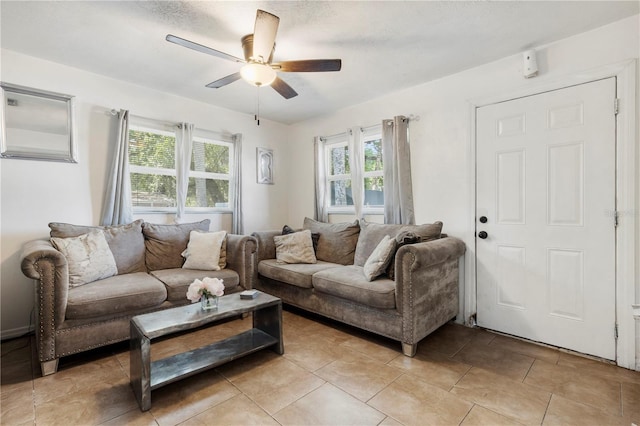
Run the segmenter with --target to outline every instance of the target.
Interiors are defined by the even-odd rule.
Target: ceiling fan
[[[277,76],[276,71],[285,72],[316,72],[341,71],[341,59],[319,59],[288,61],[272,63],[276,35],[280,18],[263,10],[257,10],[254,33],[244,36],[241,40],[245,59],[242,59],[208,47],[170,34],[165,37],[167,41],[207,54],[236,62],[245,64],[240,71],[227,76],[206,85],[211,88],[220,88],[241,78],[257,87],[270,85],[282,96],[287,99],[297,96],[297,92],[283,80]]]

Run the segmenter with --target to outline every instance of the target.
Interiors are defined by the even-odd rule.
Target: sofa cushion
[[[145,259],[145,244],[142,229],[143,220],[139,219],[129,224],[109,226],[104,227],[100,226],[91,226],[75,225],[55,222],[49,223],[51,237],[67,238],[80,236],[96,229],[101,229],[104,233],[106,240],[113,255],[118,269],[118,274],[126,274],[134,272],[146,272]]]
[[[184,260],[181,254],[187,247],[191,230],[209,231],[210,220],[208,219],[199,222],[183,224],[167,225],[144,223],[142,228],[145,240],[146,254],[146,266],[149,271],[176,268],[181,268]]]
[[[311,233],[308,229],[303,231],[296,232],[278,236],[274,236],[274,241],[276,248],[276,261],[280,264],[299,264],[297,263],[313,264],[317,262],[313,247]]]
[[[166,300],[167,294],[165,286],[159,281],[147,273],[140,272],[115,276],[83,285],[69,290],[66,312],[66,319],[83,319],[116,314],[159,306]]]
[[[219,265],[222,244],[226,237],[226,231],[210,232],[204,232],[196,230],[190,232],[189,241],[187,247],[181,254],[185,259],[182,268],[188,269],[211,270],[221,270],[220,263]]]
[[[69,278],[68,283],[70,288],[76,287],[81,285],[113,276],[118,272],[115,260],[104,235],[101,230],[95,229],[88,233],[75,237],[62,238],[52,237],[51,242],[54,247],[64,255],[67,261]]]
[[[435,222],[432,224],[412,225],[392,224],[381,224],[368,222],[364,220],[359,220],[360,232],[357,243],[353,264],[359,266],[363,266],[371,254],[382,239],[386,235],[393,239],[401,234],[408,233],[414,233],[422,242],[440,238],[442,227],[442,222]]]
[[[233,292],[239,286],[239,277],[238,273],[230,269],[224,269],[216,271],[204,270],[197,270],[178,268],[151,271],[150,273],[164,284],[167,289],[167,299],[170,301],[182,301],[186,300],[186,296],[189,285],[196,279],[202,280],[206,277],[217,278],[222,280],[225,287],[225,293]]]
[[[396,240],[385,235],[373,252],[367,260],[363,268],[363,272],[367,280],[371,281],[384,273],[392,258],[394,257],[396,244]]]
[[[356,246],[360,229],[357,221],[333,224],[316,221],[307,217],[304,220],[303,228],[320,234],[316,255],[318,260],[345,265],[349,265],[353,264]]]
[[[318,261],[314,264],[278,264],[275,259],[261,260],[258,266],[258,273],[265,277],[292,285],[304,288],[312,288],[312,275],[319,271],[331,268],[343,267],[341,265],[322,261]]]
[[[361,266],[349,265],[337,268],[327,269],[314,274],[312,280],[314,290],[353,301],[359,303],[375,308],[392,309],[396,308],[395,297],[395,282],[387,278],[383,278],[373,281],[367,281],[365,277]]]

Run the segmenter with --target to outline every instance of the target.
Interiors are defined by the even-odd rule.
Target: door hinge
[[[614,101],[614,115],[617,115],[619,112],[619,108],[620,100],[619,98],[615,98]]]
[[[614,337],[616,341],[618,338],[618,324],[616,324],[618,323],[614,324]]]
[[[619,223],[619,214],[617,210],[613,212],[614,223],[614,227],[618,227]]]

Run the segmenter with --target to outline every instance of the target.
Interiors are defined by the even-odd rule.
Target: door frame
[[[469,326],[475,325],[475,317],[477,310],[476,240],[475,236],[477,203],[476,194],[476,110],[480,107],[586,83],[610,77],[616,77],[616,96],[619,100],[619,109],[616,119],[616,208],[620,216],[616,232],[615,286],[616,290],[616,319],[618,338],[616,342],[616,361],[619,366],[640,371],[640,351],[636,352],[636,322],[640,329],[640,318],[634,318],[634,305],[637,293],[640,298],[640,280],[636,276],[636,272],[640,266],[639,253],[637,246],[640,226],[640,213],[638,207],[640,184],[636,178],[638,170],[636,143],[637,139],[637,59],[632,59],[621,62],[574,74],[533,86],[512,90],[501,94],[484,97],[468,101],[470,145],[469,170],[471,205],[469,220],[469,229],[475,233],[469,237],[473,244],[468,246],[464,262],[464,293],[462,299],[462,321]]]

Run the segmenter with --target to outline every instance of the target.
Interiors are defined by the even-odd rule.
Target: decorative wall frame
[[[74,127],[74,96],[52,92],[0,82],[2,103],[0,111],[0,158],[28,159],[35,160],[68,162],[77,163],[77,151]]]
[[[274,165],[273,150],[264,148],[257,147],[257,183],[262,184],[274,184]]]

